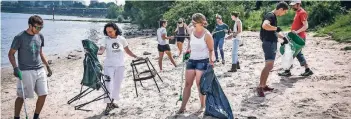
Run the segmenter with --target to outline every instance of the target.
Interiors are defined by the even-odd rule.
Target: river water
[[[104,38],[103,33],[103,27],[106,23],[81,22],[71,21],[58,21],[44,20],[44,28],[40,31],[44,36],[45,41],[45,45],[43,49],[45,55],[60,54],[58,53],[66,52],[82,48],[81,40],[87,39],[98,38]],[[6,67],[10,66],[8,58],[8,52],[14,37],[21,32],[28,28],[28,19],[32,14],[8,13],[1,13],[1,67]],[[98,18],[85,18],[70,16],[60,16],[56,15],[54,19],[77,19],[81,20],[94,19]],[[45,19],[51,19],[53,15],[38,15]],[[122,28],[127,24],[116,24]]]

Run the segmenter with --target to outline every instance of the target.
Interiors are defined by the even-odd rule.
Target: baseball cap
[[[222,16],[218,14],[216,14],[216,18],[221,19],[222,19]]]
[[[298,3],[302,4],[301,3],[301,0],[292,0],[290,4],[290,5],[294,5]]]

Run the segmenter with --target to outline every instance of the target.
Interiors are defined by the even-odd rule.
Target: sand
[[[226,63],[225,66],[219,63],[215,64],[215,72],[224,91],[230,102],[235,118],[244,119],[248,118],[273,119],[351,119],[351,51],[345,51],[340,49],[351,44],[342,43],[338,43],[332,40],[328,37],[313,37],[309,34],[306,47],[302,49],[314,75],[307,77],[297,76],[304,71],[304,68],[299,66],[298,60],[294,59],[294,67],[292,71],[293,76],[288,78],[278,76],[277,73],[281,71],[281,56],[278,52],[274,68],[268,80],[268,84],[276,89],[272,92],[266,93],[266,97],[258,97],[254,89],[258,84],[261,71],[264,66],[264,57],[258,32],[244,32],[243,36],[244,46],[239,48],[239,59],[241,63],[241,69],[234,73],[225,73],[229,70],[231,62],[231,49],[232,41],[226,41],[224,46]],[[181,104],[176,105],[179,95],[181,79],[181,67],[183,66],[179,57],[177,60],[179,67],[175,68],[166,57],[164,60],[164,71],[160,73],[163,81],[156,79],[162,93],[158,92],[153,80],[149,80],[143,81],[144,88],[137,83],[139,97],[136,97],[131,69],[130,65],[132,58],[126,55],[125,64],[126,70],[121,93],[122,99],[115,103],[121,107],[113,110],[109,116],[103,116],[102,113],[106,105],[101,101],[95,102],[82,108],[92,110],[88,112],[84,111],[74,110],[74,106],[85,102],[94,98],[102,93],[102,91],[95,91],[89,95],[69,105],[67,101],[79,93],[81,87],[80,83],[83,75],[83,64],[84,52],[80,52],[81,48],[76,51],[47,56],[52,62],[51,66],[53,71],[53,76],[48,78],[49,82],[49,94],[41,114],[41,119],[98,119],[100,118],[119,119],[194,119],[203,118],[202,114],[195,113],[200,107],[196,85],[192,89],[192,94],[187,106],[187,112],[182,115],[175,115]],[[13,118],[14,103],[16,96],[16,79],[12,74],[12,68],[2,68],[1,73],[1,119],[8,119]],[[158,52],[156,48],[157,42],[155,37],[140,37],[136,38],[128,39],[130,49],[139,56],[149,57],[158,71],[159,69],[157,63]],[[34,112],[37,96],[33,99],[27,99],[27,107],[31,119]],[[66,58],[68,54],[77,55],[70,59]],[[174,54],[178,53],[174,46],[171,46]],[[145,51],[150,52],[152,55],[142,55]],[[101,62],[105,56],[99,56]],[[20,115],[24,117],[23,110]]]

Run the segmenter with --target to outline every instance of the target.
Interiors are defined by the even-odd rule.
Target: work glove
[[[190,50],[186,51],[186,52],[183,57],[183,62],[189,59],[190,57],[190,55],[191,51]]]
[[[280,45],[284,45],[289,43],[288,39],[285,37],[283,38],[284,42]]]
[[[19,77],[19,75],[21,71],[18,67],[15,67],[14,69],[14,73],[15,77]]]
[[[281,32],[283,30],[279,27],[278,26],[276,32]]]

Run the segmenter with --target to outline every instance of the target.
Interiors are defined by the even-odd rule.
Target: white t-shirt
[[[104,61],[104,66],[124,66],[124,48],[128,46],[128,44],[126,40],[123,36],[117,36],[117,38],[113,38],[107,37],[106,38],[102,40],[101,45],[103,47],[105,47],[106,55],[106,57]]]
[[[166,28],[162,27],[160,28],[158,28],[157,32],[157,36],[158,44],[163,45],[169,44],[169,41],[167,40],[163,40],[162,38],[163,33],[164,34],[168,35],[167,34]]]

